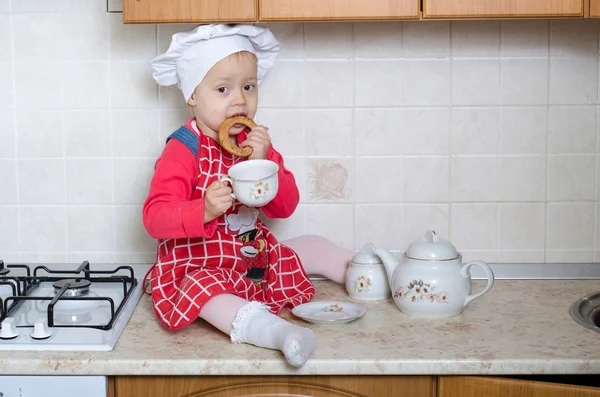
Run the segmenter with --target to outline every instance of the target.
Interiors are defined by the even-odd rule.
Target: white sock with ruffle
[[[294,325],[274,314],[270,313],[267,307],[262,303],[253,301],[239,309],[232,324],[231,339],[233,343],[247,343],[261,347],[279,350],[283,352],[288,362],[292,365],[298,367],[302,366],[306,361],[316,346],[316,336],[312,330]]]

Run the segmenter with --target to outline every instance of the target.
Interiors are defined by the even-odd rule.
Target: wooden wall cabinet
[[[572,385],[515,379],[491,377],[467,376],[440,376],[438,379],[438,397],[479,397],[483,396],[488,397],[600,397],[600,388]]]
[[[590,0],[590,8],[589,6],[590,12],[590,17],[595,18],[600,18],[600,0]]]
[[[123,0],[123,17],[124,23],[186,23],[253,22],[258,21],[257,8],[257,0]]]
[[[435,397],[435,377],[427,376],[245,376],[151,376],[120,376],[115,378],[115,397],[228,397],[248,395],[275,395],[284,394],[320,397],[407,396],[416,397]]]
[[[420,4],[418,0],[301,0],[259,0],[259,21],[316,21],[357,20],[381,20],[414,19],[420,18]]]
[[[423,18],[428,19],[451,19],[474,18],[529,18],[540,17],[544,18],[561,17],[584,17],[584,2],[589,0],[423,0]]]

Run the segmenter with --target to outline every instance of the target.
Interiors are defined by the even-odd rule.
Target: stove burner
[[[8,274],[10,271],[10,269],[6,268],[5,269],[4,263],[1,259],[0,262],[0,276]]]
[[[63,295],[63,296],[67,297],[84,296],[88,295],[89,291],[89,287],[92,283],[88,280],[82,279],[61,279],[61,280],[54,282],[53,285],[55,291],[55,295],[59,293],[62,288],[68,283],[69,285]]]

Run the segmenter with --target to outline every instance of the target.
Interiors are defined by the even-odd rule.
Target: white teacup
[[[229,169],[228,176],[219,179],[224,182],[226,181],[231,184],[233,192],[232,197],[248,207],[259,207],[264,205],[271,201],[276,195],[278,190],[278,173],[279,167],[277,163],[269,160],[258,160],[249,160],[236,164]]]

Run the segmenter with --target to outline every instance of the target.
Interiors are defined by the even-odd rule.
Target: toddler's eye
[[[251,91],[255,88],[254,84],[248,84],[244,86],[244,89],[247,91]]]
[[[227,88],[225,87],[220,87],[217,89],[220,93],[224,93],[227,92]]]

